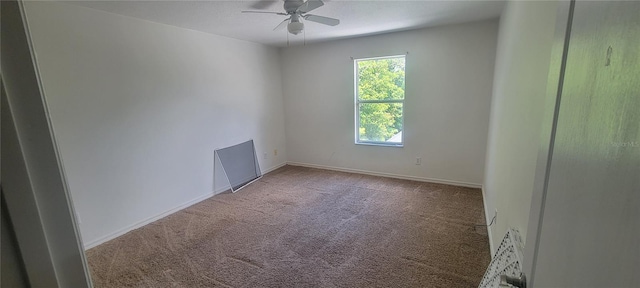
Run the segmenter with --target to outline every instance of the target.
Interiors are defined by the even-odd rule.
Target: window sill
[[[369,146],[377,146],[388,147],[403,148],[404,146],[404,145],[400,143],[396,144],[380,143],[362,142],[357,142],[353,143],[356,145]]]

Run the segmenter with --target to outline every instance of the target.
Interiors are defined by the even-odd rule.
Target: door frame
[[[2,192],[5,197],[8,211],[12,222],[30,286],[37,287],[92,287],[90,275],[61,158],[52,127],[38,69],[36,58],[26,17],[23,0],[1,0],[1,40],[3,44],[1,52],[1,70],[4,89],[2,95],[2,124],[1,153]]]
[[[555,139],[557,123],[561,99],[567,55],[569,45],[575,0],[559,0],[556,16],[556,26],[551,54],[551,60],[547,82],[547,91],[545,97],[545,105],[542,123],[536,168],[528,223],[526,244],[524,249],[523,270],[528,279],[527,287],[534,287],[535,273],[541,229],[543,224],[548,182]]]

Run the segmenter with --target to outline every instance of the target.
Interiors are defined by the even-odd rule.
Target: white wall
[[[538,153],[545,100],[546,86],[556,19],[557,1],[508,1],[501,17],[492,99],[491,116],[484,181],[484,188],[487,218],[492,218],[494,211],[498,210],[497,222],[489,229],[492,248],[497,248],[508,228],[513,227],[517,228],[526,240],[526,235]]]
[[[288,157],[290,162],[345,169],[355,169],[478,186],[482,183],[486,146],[498,24],[496,20],[487,21],[409,31],[286,48],[282,50],[282,63]],[[406,86],[404,132],[405,144],[403,148],[354,145],[354,81],[352,56],[356,58],[403,54],[408,52],[406,66]],[[422,157],[422,166],[414,165],[416,157]]]
[[[79,215],[81,230],[85,246],[92,246],[163,213],[208,196],[224,187],[226,183],[218,183],[213,188],[213,150],[253,138],[259,155],[269,151],[269,160],[260,158],[262,170],[267,170],[284,163],[286,159],[279,50],[261,45],[58,3],[29,1],[25,3],[45,92],[76,210]],[[278,148],[277,158],[271,153]]]

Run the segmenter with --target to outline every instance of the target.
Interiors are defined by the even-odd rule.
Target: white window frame
[[[397,147],[401,148],[404,147],[405,127],[404,118],[405,120],[405,111],[406,89],[406,55],[393,55],[391,56],[386,56],[363,58],[354,58],[354,86],[355,126],[355,144],[358,145],[380,146],[391,147]],[[358,62],[362,61],[386,59],[390,59],[393,58],[405,58],[405,94],[402,100],[359,100],[358,89],[359,84],[358,69]],[[400,143],[377,141],[360,140],[359,135],[360,120],[359,113],[359,108],[361,103],[402,103],[402,135]]]

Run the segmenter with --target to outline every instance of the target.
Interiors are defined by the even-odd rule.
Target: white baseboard
[[[275,170],[285,166],[289,163],[286,162],[282,162],[284,163],[279,164],[268,169],[262,171],[263,176],[264,175]]]
[[[482,190],[482,194],[484,210],[486,224],[488,225],[492,219],[488,216],[490,215],[487,207],[487,200],[484,188],[484,186],[480,189]],[[488,235],[489,247],[490,247],[491,259],[493,259],[495,252],[492,239],[493,240],[491,228],[490,226],[486,226],[487,231]]]
[[[368,175],[386,177],[400,179],[434,183],[465,187],[474,188],[482,188],[482,184],[470,183],[466,182],[424,177],[410,176],[389,173],[381,172],[377,172],[365,170],[329,166],[295,162],[287,162],[287,165],[313,168],[336,171],[352,173],[356,173]]]
[[[215,195],[230,189],[230,186],[226,186],[215,191],[198,197],[156,215],[150,217],[109,234],[92,241],[84,243],[84,249],[87,250],[123,235],[131,231],[170,215],[181,210],[205,200]],[[264,170],[262,172],[263,175],[286,165],[287,163],[285,162]]]
[[[166,211],[133,224],[118,230],[114,232],[99,238],[90,242],[84,243],[84,249],[87,250],[97,246],[110,240],[114,239],[131,231],[158,220],[169,215],[193,205],[207,199],[217,193],[209,193],[204,195],[203,195],[179,205]],[[220,191],[221,192],[227,189]]]

